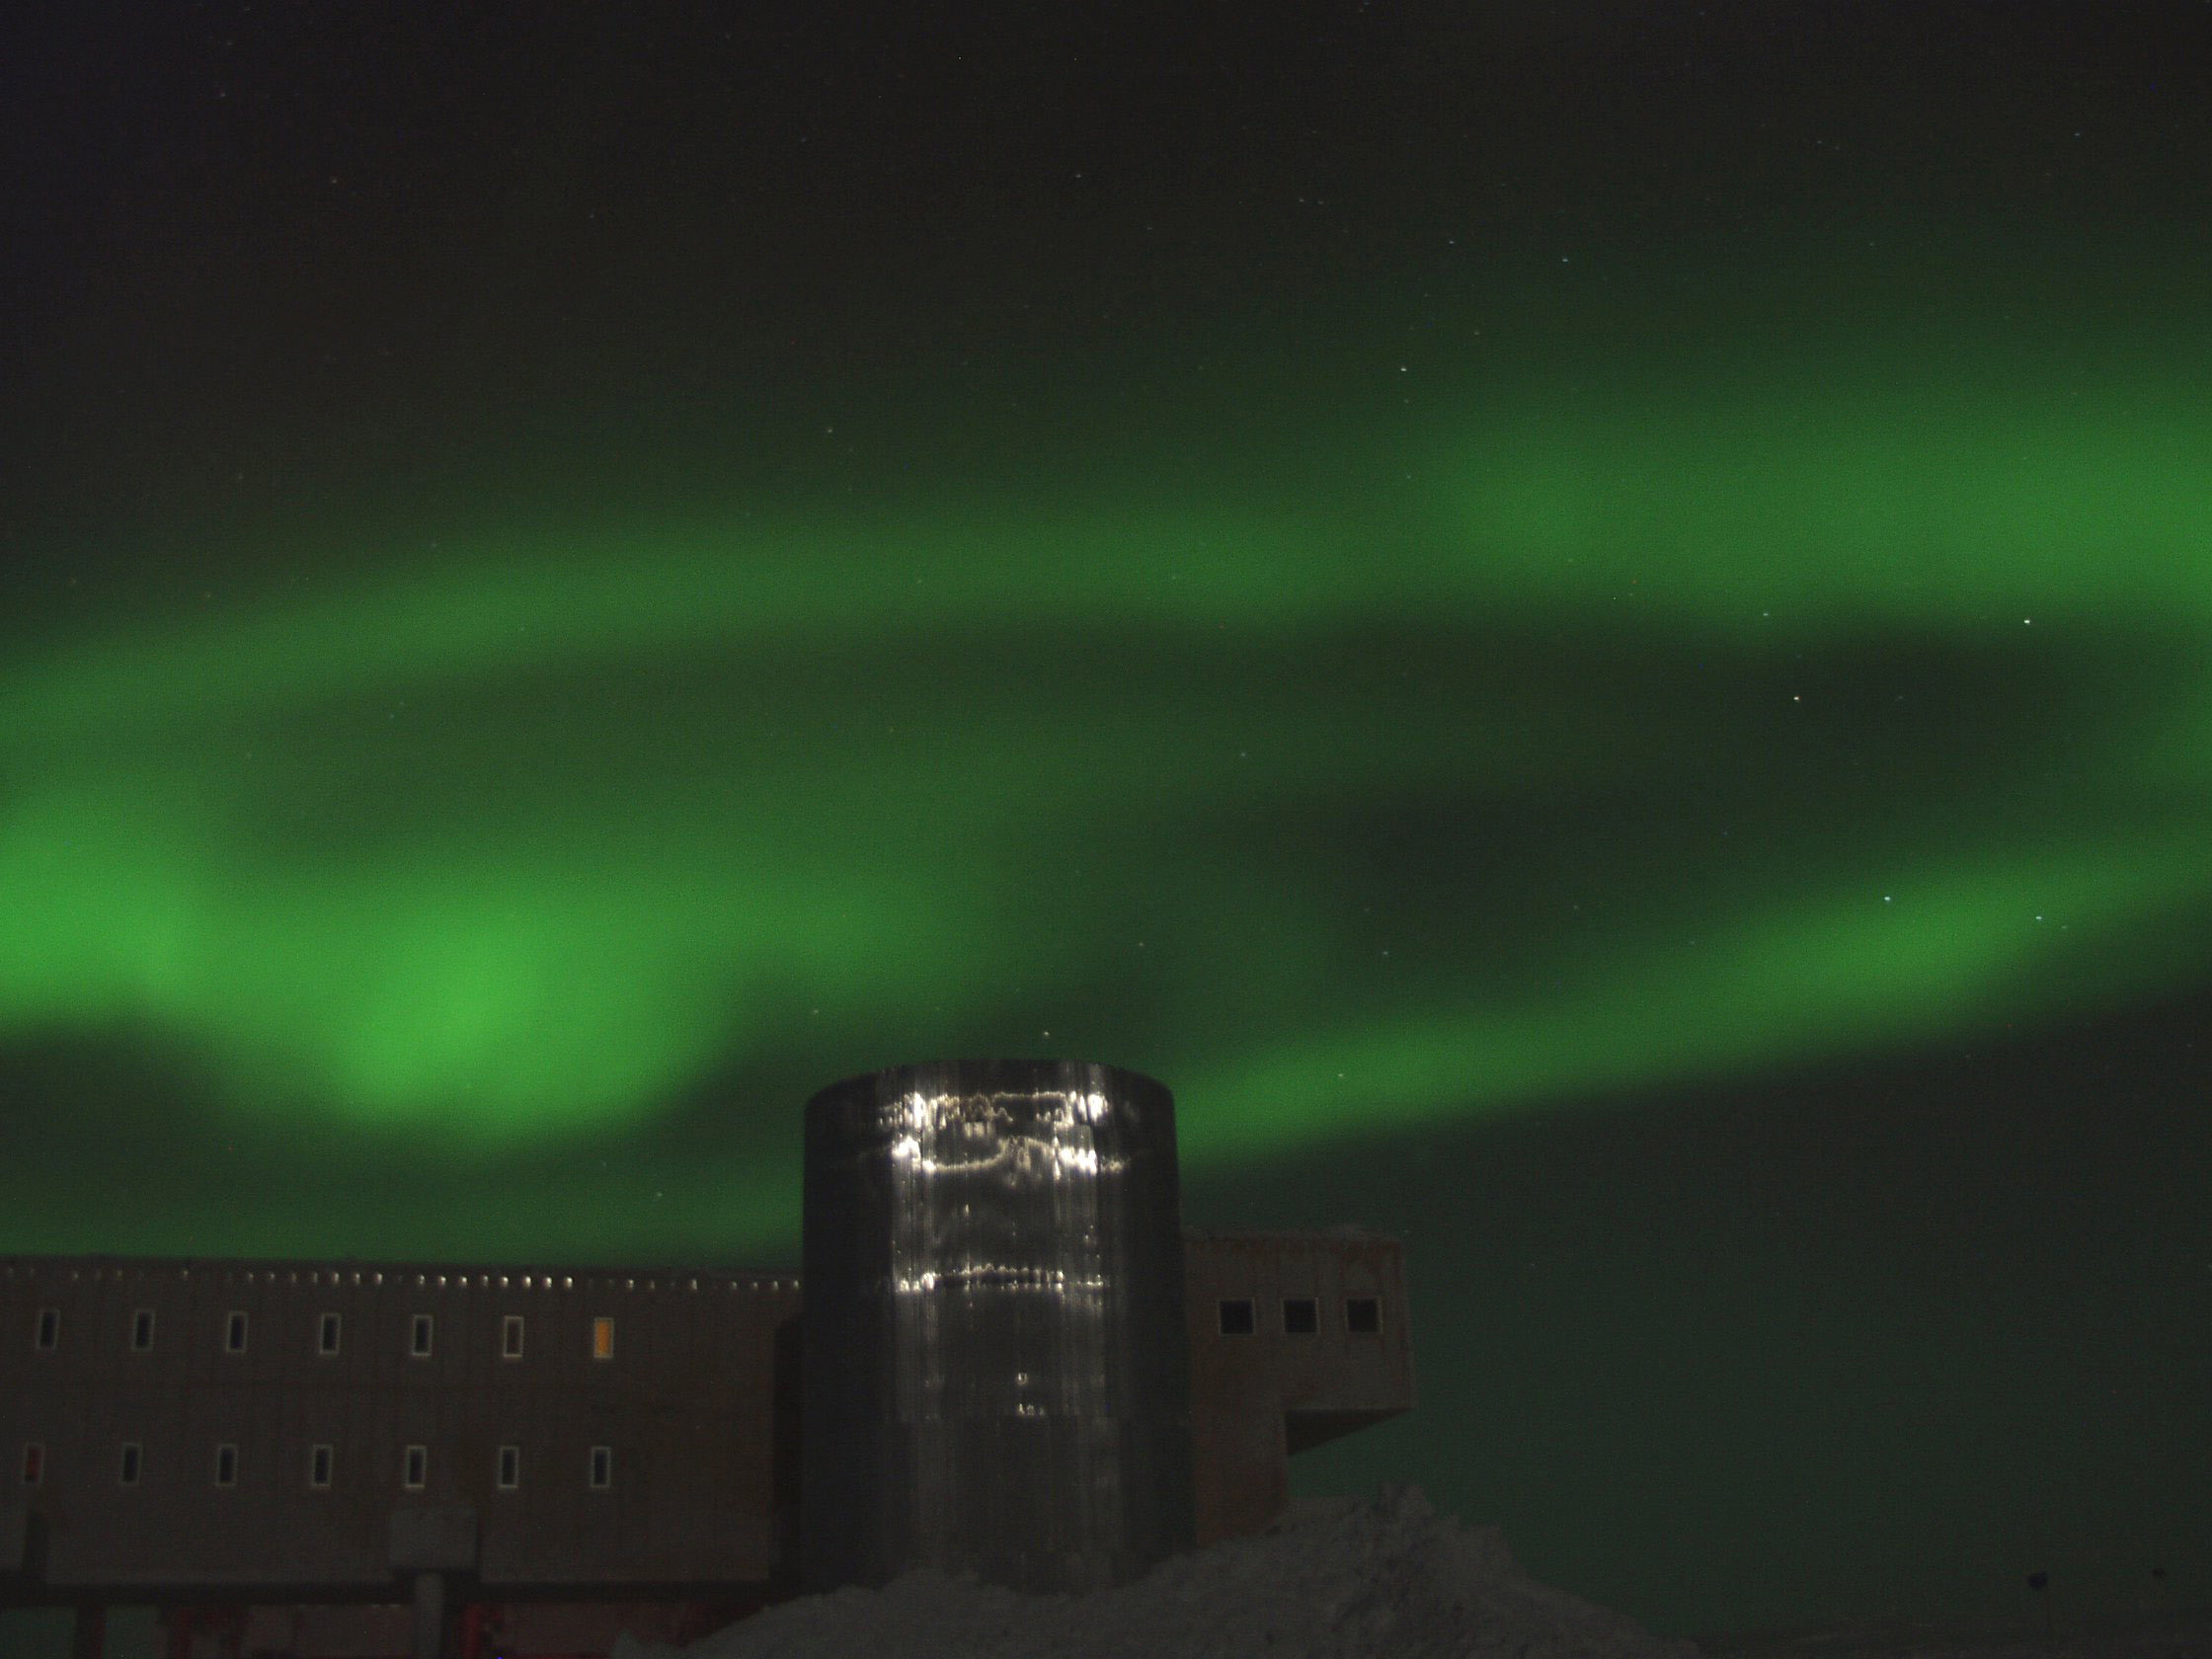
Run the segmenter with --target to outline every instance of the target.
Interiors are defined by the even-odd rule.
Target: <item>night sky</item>
[[[799,1107],[820,1084],[882,1065],[969,1054],[1057,1055],[1138,1067],[1176,1090],[1192,1224],[1380,1226],[1409,1240],[1420,1409],[1301,1460],[1304,1491],[1407,1480],[1507,1536],[1537,1574],[1679,1633],[1857,1617],[2027,1618],[2038,1567],[2063,1620],[2212,1601],[2212,9],[2139,6],[1484,3],[1431,10],[1195,8],[1163,28],[1104,9],[260,6],[77,0],[1,49],[0,599],[0,1250],[743,1264],[797,1260]]]

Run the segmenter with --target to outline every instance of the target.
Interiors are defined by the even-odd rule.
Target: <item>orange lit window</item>
[[[612,1317],[601,1316],[593,1318],[592,1331],[592,1357],[596,1360],[609,1360],[613,1357],[614,1321]]]

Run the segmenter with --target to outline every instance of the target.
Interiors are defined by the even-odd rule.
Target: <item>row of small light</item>
[[[763,1278],[731,1279],[724,1281],[727,1290],[796,1291],[799,1287],[798,1279]],[[470,1288],[470,1275],[417,1274],[413,1281],[415,1288],[446,1288],[449,1280],[455,1288]],[[306,1284],[338,1286],[347,1283],[347,1274],[338,1270],[308,1270]],[[511,1276],[478,1274],[473,1280],[474,1288],[511,1289]],[[556,1289],[554,1275],[520,1275],[519,1289]],[[223,1283],[257,1282],[257,1270],[223,1270]],[[105,1271],[91,1269],[90,1278],[121,1282],[125,1270],[116,1266]],[[617,1281],[586,1279],[586,1289],[612,1289]],[[365,1281],[372,1287],[382,1287],[386,1275],[372,1270]],[[258,1270],[259,1283],[275,1283],[276,1270]],[[68,1282],[78,1282],[87,1276],[83,1270],[71,1268],[64,1274]],[[558,1289],[575,1289],[575,1276],[560,1276]],[[635,1291],[640,1282],[630,1277],[619,1282],[622,1289]],[[18,1276],[11,1263],[0,1270],[0,1278],[12,1279]],[[301,1283],[299,1270],[286,1270],[285,1283]],[[351,1284],[361,1287],[365,1275],[357,1269],[351,1274]],[[694,1292],[700,1289],[701,1280],[691,1277],[686,1288]],[[643,1286],[649,1293],[658,1290],[658,1281],[648,1279]],[[406,1274],[393,1274],[393,1284],[405,1286]],[[179,1269],[179,1278],[189,1280],[192,1276],[190,1268]],[[35,1270],[26,1270],[24,1277],[35,1279],[41,1276]],[[143,1278],[147,1270],[132,1269],[132,1278]]]
[[[939,1271],[927,1269],[917,1276],[894,1276],[893,1289],[900,1295],[915,1295],[933,1292],[941,1286],[994,1290],[1051,1292],[1056,1294],[1067,1291],[1106,1291],[1108,1280],[1099,1276],[1071,1276],[1065,1270],[1028,1266],[1002,1266],[981,1263],[971,1263]]]

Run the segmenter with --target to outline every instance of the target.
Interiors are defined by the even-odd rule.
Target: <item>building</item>
[[[719,1271],[388,1262],[22,1256],[0,1260],[0,1448],[11,1469],[0,1491],[0,1606],[75,1606],[80,1655],[97,1654],[104,1606],[161,1606],[172,1654],[393,1655],[434,1646],[465,1657],[603,1653],[620,1628],[651,1640],[685,1641],[797,1589],[802,1297],[797,1276]],[[1189,1382],[1192,1517],[1199,1543],[1262,1529],[1287,1501],[1289,1455],[1409,1408],[1414,1400],[1401,1245],[1385,1237],[1338,1232],[1180,1235]]]

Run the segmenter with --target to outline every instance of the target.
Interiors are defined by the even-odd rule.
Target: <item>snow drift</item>
[[[1269,1533],[1173,1558],[1135,1584],[1085,1595],[1035,1597],[933,1571],[910,1572],[879,1590],[852,1589],[787,1602],[681,1650],[621,1638],[609,1659],[660,1659],[680,1651],[694,1659],[1099,1659],[1141,1654],[1149,1659],[1691,1659],[1693,1644],[1660,1640],[1629,1620],[1533,1580],[1516,1562],[1497,1528],[1471,1528],[1433,1509],[1416,1487],[1384,1487],[1378,1497],[1298,1503]]]

